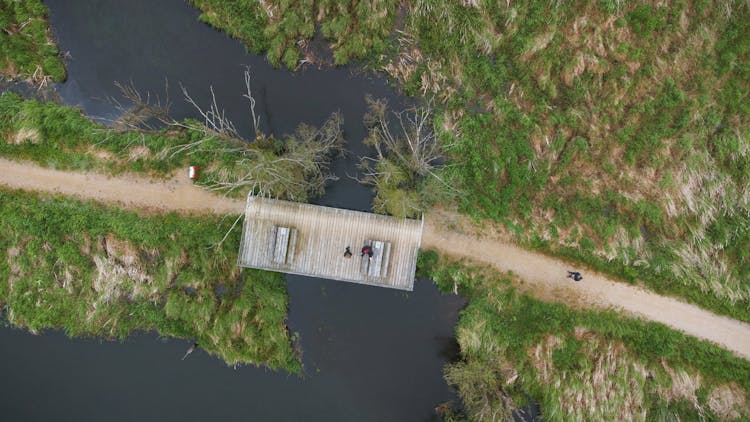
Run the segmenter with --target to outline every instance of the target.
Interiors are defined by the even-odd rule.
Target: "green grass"
[[[36,84],[45,84],[49,78],[57,83],[66,79],[65,67],[60,53],[51,36],[47,21],[48,8],[39,0],[26,0],[22,1],[8,0],[0,0],[0,74],[13,80],[18,79],[28,80]]]
[[[420,255],[419,275],[432,277],[443,291],[452,292],[455,287],[470,302],[462,312],[456,331],[461,351],[461,360],[446,367],[446,378],[458,387],[470,419],[481,420],[489,412],[508,410],[524,404],[527,398],[539,402],[544,420],[565,420],[570,417],[582,420],[611,420],[640,419],[644,413],[649,420],[672,415],[688,421],[702,413],[710,420],[717,419],[717,409],[712,410],[706,399],[729,385],[750,392],[750,363],[710,343],[697,340],[656,323],[622,317],[612,312],[574,310],[562,304],[541,302],[511,287],[510,278],[488,269],[468,266],[461,263],[439,260],[433,251]],[[680,371],[690,380],[700,375],[697,389],[678,391]],[[746,401],[737,411],[744,412],[744,418],[750,417]],[[697,401],[695,406],[690,401],[693,395]]]
[[[50,196],[37,196],[16,191],[0,190],[0,296],[0,304],[11,324],[37,332],[46,329],[61,329],[71,336],[94,336],[122,340],[136,330],[153,330],[164,336],[195,339],[203,349],[232,365],[247,363],[300,372],[300,363],[292,349],[286,324],[287,300],[285,283],[281,274],[251,270],[240,271],[235,262],[240,239],[240,230],[235,230],[217,247],[233,222],[215,217],[188,217],[171,214],[160,216],[141,215],[92,203]]]
[[[226,31],[232,36],[243,41],[253,53],[266,52],[269,61],[276,66],[282,64],[291,69],[296,69],[302,60],[313,62],[320,61],[308,44],[319,27],[324,37],[330,41],[335,64],[344,64],[350,61],[371,58],[377,59],[378,55],[389,49],[391,33],[394,27],[397,2],[393,0],[349,0],[345,1],[323,0],[308,0],[297,2],[268,1],[264,3],[265,7],[256,1],[238,0],[192,0],[193,4],[202,10],[201,20],[213,26]]]

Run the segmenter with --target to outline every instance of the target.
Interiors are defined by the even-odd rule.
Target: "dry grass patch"
[[[583,367],[579,370],[560,369],[555,366],[553,354],[563,345],[563,340],[556,336],[549,335],[540,343],[529,351],[529,357],[536,370],[539,381],[551,386],[554,392],[549,416],[553,419],[563,415],[571,420],[645,420],[647,411],[644,404],[644,385],[648,372],[642,363],[634,358],[621,342],[607,341],[579,326],[575,331],[575,338],[579,341]]]
[[[675,402],[685,400],[689,402],[697,409],[701,410],[698,397],[697,392],[701,386],[701,376],[698,374],[691,374],[682,369],[676,370],[668,366],[666,362],[662,362],[663,368],[669,376],[671,383],[669,386],[661,388],[659,394],[668,402]]]
[[[41,140],[39,132],[33,128],[21,128],[21,129],[8,135],[6,138],[6,142],[13,145],[32,144],[38,144]]]
[[[712,412],[718,416],[723,421],[731,421],[740,419],[744,415],[750,415],[750,409],[747,400],[747,395],[745,391],[735,383],[729,383],[720,385],[712,390],[708,397],[708,405]]]
[[[137,146],[129,149],[128,156],[131,161],[135,161],[139,159],[147,158],[151,156],[151,151],[149,147],[145,146]]]

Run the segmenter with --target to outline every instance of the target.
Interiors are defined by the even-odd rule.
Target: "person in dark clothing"
[[[362,253],[361,256],[369,255],[367,256],[370,258],[372,258],[373,254],[373,250],[372,249],[369,245],[365,245],[362,249]]]
[[[568,271],[568,273],[567,277],[570,278],[574,279],[574,281],[579,281],[583,278],[580,272]]]
[[[344,253],[344,257],[346,258],[350,258],[352,255],[352,253],[349,246],[347,246],[345,251]]]

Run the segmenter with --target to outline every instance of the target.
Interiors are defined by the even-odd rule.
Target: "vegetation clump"
[[[441,196],[441,190],[449,186],[436,174],[443,156],[432,126],[432,106],[428,103],[422,106],[416,106],[401,112],[392,112],[398,125],[393,124],[386,101],[367,97],[368,111],[363,118],[369,134],[363,143],[375,149],[374,157],[363,157],[359,166],[364,175],[362,182],[372,186],[376,194],[373,206],[376,212],[385,213],[400,217],[417,217]]]
[[[439,259],[433,251],[420,255],[419,274],[432,277],[444,292],[458,291],[470,301],[463,311],[455,333],[461,350],[461,359],[445,367],[445,379],[457,387],[467,417],[471,420],[507,420],[536,402],[544,420],[720,420],[740,420],[750,417],[750,404],[746,395],[750,388],[750,363],[710,343],[697,340],[659,324],[621,317],[611,311],[584,311],[572,309],[562,304],[542,302],[516,290],[511,279],[492,270]],[[457,417],[457,411],[444,407],[449,417]]]
[[[240,232],[229,230],[231,222],[217,217],[189,217],[175,215],[142,215],[88,202],[4,190],[0,190],[0,305],[9,323],[36,332],[46,329],[61,329],[71,336],[95,336],[122,340],[136,330],[153,330],[164,336],[193,339],[205,350],[232,365],[249,363],[298,372],[301,364],[292,350],[289,333],[285,323],[287,308],[286,288],[281,274],[251,270],[240,270],[236,265],[236,253],[239,247]]]
[[[25,80],[37,85],[43,86],[51,81],[60,82],[67,78],[61,55],[51,35],[47,21],[48,10],[41,0],[0,0],[0,75],[12,80]]]
[[[375,58],[388,49],[399,2],[392,0],[307,0],[298,2],[229,0],[193,0],[194,5],[203,11],[200,17],[206,23],[227,31],[230,35],[244,41],[250,50],[256,53],[266,52],[269,61],[275,65],[283,64],[290,69],[295,69],[304,63],[315,63],[320,61],[310,46],[311,40],[319,29],[324,37],[330,41],[335,64],[344,64],[354,59]]]

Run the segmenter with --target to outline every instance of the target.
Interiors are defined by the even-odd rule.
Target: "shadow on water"
[[[457,355],[453,331],[463,300],[456,296],[442,296],[430,281],[418,280],[413,293],[296,276],[288,276],[290,330],[299,334],[306,374],[301,378],[250,366],[233,370],[199,350],[184,361],[180,360],[190,342],[182,340],[157,340],[153,333],[136,334],[122,343],[68,338],[56,331],[37,336],[9,328],[0,328],[0,414],[3,420],[358,420],[428,420],[434,418],[434,405],[454,398],[442,378],[442,365]],[[291,132],[301,122],[319,125],[334,111],[343,111],[350,155],[335,162],[334,170],[341,177],[318,203],[352,209],[369,210],[372,198],[370,190],[345,176],[356,174],[356,157],[367,153],[361,142],[365,135],[361,120],[365,109],[364,94],[388,98],[395,106],[403,102],[384,80],[350,67],[321,70],[309,68],[295,74],[270,67],[263,58],[247,54],[241,44],[197,21],[198,12],[181,0],[77,0],[49,0],[50,18],[62,51],[69,53],[69,81],[56,87],[63,102],[81,107],[89,115],[107,119],[116,118],[116,110],[105,98],[119,95],[113,81],[130,81],[144,91],[163,92],[168,78],[174,114],[180,117],[195,116],[189,105],[181,101],[177,86],[180,81],[200,103],[207,103],[212,85],[218,100],[243,133],[250,133],[249,108],[243,96],[242,66],[249,65],[254,73],[253,85],[264,130],[280,135]]]

